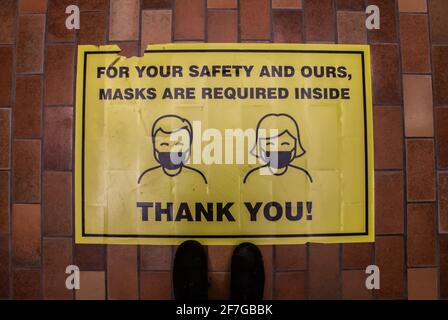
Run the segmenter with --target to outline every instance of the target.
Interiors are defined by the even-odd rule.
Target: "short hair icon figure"
[[[312,183],[313,179],[309,172],[305,169],[292,163],[296,159],[302,157],[306,152],[301,142],[299,127],[295,119],[290,115],[283,113],[269,113],[262,117],[259,121],[256,128],[256,135],[255,144],[251,150],[251,153],[261,160],[264,164],[250,170],[244,177],[243,183],[247,182],[250,176],[254,174],[280,176],[285,174],[290,170],[294,170],[299,171],[306,175],[308,180]]]
[[[188,170],[200,175],[207,185],[207,180],[204,174],[199,170],[186,165],[191,153],[191,148],[193,136],[193,131],[191,123],[186,119],[176,115],[170,114],[157,118],[153,124],[151,134],[154,158],[160,165],[149,168],[142,172],[138,179],[138,184],[140,184],[143,178],[151,172],[155,170],[162,170],[164,174],[170,177],[174,177],[181,174],[183,171]]]

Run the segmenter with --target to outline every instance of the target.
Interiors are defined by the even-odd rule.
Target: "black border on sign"
[[[93,234],[85,232],[85,199],[84,176],[85,170],[84,166],[85,152],[85,126],[86,84],[87,59],[89,54],[119,54],[121,51],[84,51],[83,89],[82,106],[82,161],[81,166],[82,170],[81,179],[82,223],[82,237],[105,237],[128,238],[158,238],[179,239],[200,238],[204,239],[235,238],[289,238],[312,237],[318,237],[357,236],[368,235],[369,227],[369,218],[368,165],[367,116],[365,70],[365,66],[364,51],[348,51],[326,50],[287,50],[237,49],[181,49],[179,50],[145,50],[145,53],[185,53],[224,52],[239,53],[243,52],[260,53],[310,53],[333,54],[359,54],[361,58],[362,70],[363,94],[364,132],[365,164],[365,226],[364,231],[348,233],[328,233],[306,234],[256,234],[208,235],[199,234],[179,235],[149,234],[140,235],[136,234]]]

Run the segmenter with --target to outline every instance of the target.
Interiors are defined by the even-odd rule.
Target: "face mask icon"
[[[266,151],[266,159],[268,160],[269,166],[274,168],[276,169],[280,169],[284,168],[294,159],[293,154],[294,154],[294,150],[290,150],[292,151]]]
[[[156,151],[156,154],[160,163],[162,167],[168,170],[174,170],[178,169],[182,167],[186,161],[186,153],[182,152],[162,152]]]

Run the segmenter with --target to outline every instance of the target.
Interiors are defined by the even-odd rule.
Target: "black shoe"
[[[264,267],[262,255],[257,246],[251,243],[242,243],[235,248],[232,258],[231,269],[231,287],[230,300],[262,300],[263,296],[265,279],[264,276]]]
[[[174,295],[176,300],[206,300],[208,297],[208,285],[207,262],[206,254],[203,246],[198,241],[189,240],[182,243],[177,249],[174,261],[173,272],[173,279]]]

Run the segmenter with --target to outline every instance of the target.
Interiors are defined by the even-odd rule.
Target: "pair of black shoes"
[[[190,240],[182,243],[177,250],[175,257],[173,271],[173,283],[175,300],[206,300],[208,297],[208,268],[207,257],[203,246],[197,241]],[[264,268],[262,255],[258,247],[251,243],[242,243],[235,248],[232,258],[231,267],[231,276],[230,299],[235,300],[261,300],[263,296],[264,282]]]

